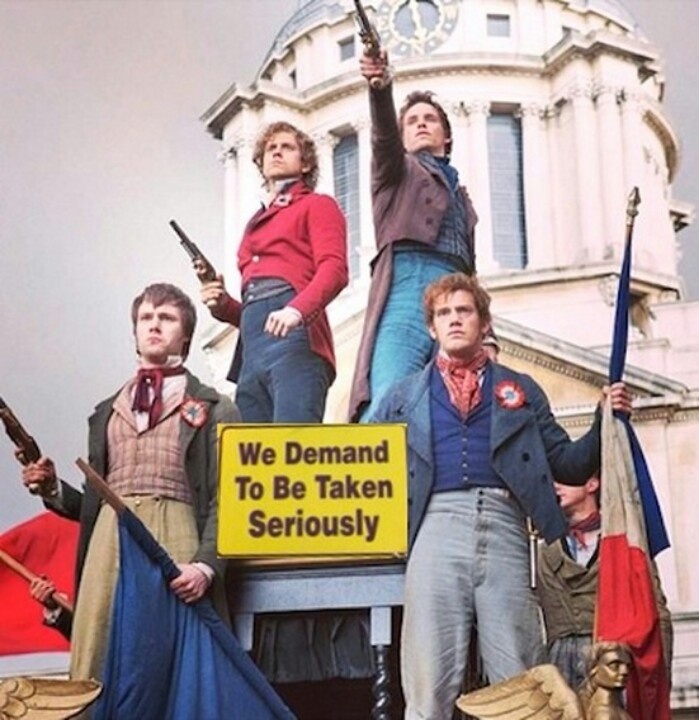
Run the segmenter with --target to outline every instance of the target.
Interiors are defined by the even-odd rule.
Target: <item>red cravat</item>
[[[570,536],[574,537],[577,542],[582,548],[586,549],[587,545],[585,539],[585,534],[594,531],[601,529],[601,517],[599,511],[593,511],[592,513],[583,519],[575,523],[570,524],[568,532]]]
[[[479,380],[479,373],[488,361],[485,351],[481,348],[470,361],[448,358],[442,355],[437,355],[436,363],[448,391],[450,401],[459,411],[462,418],[466,417],[471,410],[479,405],[481,401],[481,390]]]
[[[184,374],[185,368],[181,365],[176,367],[164,367],[140,368],[137,373],[134,399],[132,407],[133,411],[147,412],[149,416],[148,428],[153,428],[157,423],[163,410],[163,403],[162,392],[164,377]],[[149,389],[153,390],[152,397]]]

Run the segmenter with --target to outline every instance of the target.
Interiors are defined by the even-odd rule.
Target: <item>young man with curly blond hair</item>
[[[242,303],[227,294],[222,276],[202,286],[201,297],[214,317],[240,328],[240,336],[229,378],[237,384],[236,401],[245,422],[321,422],[323,417],[327,392],[335,376],[335,362],[332,336],[325,308],[348,283],[345,219],[336,201],[314,191],[318,176],[318,162],[314,141],[306,134],[288,122],[275,122],[264,128],[256,143],[253,158],[264,180],[269,200],[248,222],[238,250],[238,265],[242,278]]]

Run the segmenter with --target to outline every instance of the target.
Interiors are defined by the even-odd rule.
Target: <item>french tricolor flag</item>
[[[659,505],[642,450],[628,417],[620,413],[614,413],[608,400],[603,411],[602,429],[601,512],[602,520],[595,636],[597,640],[623,642],[630,647],[634,660],[634,667],[627,685],[627,710],[634,720],[670,720],[669,681],[663,656],[660,625],[656,597],[650,569],[650,561],[658,552],[670,546]],[[610,364],[610,384],[622,380],[628,337],[629,299],[632,229],[639,192],[635,189],[630,206],[625,252],[619,283],[612,354]]]

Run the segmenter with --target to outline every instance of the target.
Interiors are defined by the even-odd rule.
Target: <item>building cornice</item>
[[[484,283],[491,293],[503,290],[540,287],[574,282],[603,281],[618,278],[620,265],[619,261],[615,261],[556,268],[514,270],[483,275]],[[681,295],[682,286],[678,277],[641,269],[635,267],[632,279],[634,289],[645,290],[655,289],[664,292],[668,291],[677,296]]]
[[[579,59],[591,60],[602,54],[610,55],[631,63],[636,66],[646,79],[660,71],[659,58],[659,52],[647,42],[627,35],[621,35],[600,30],[596,30],[583,35],[575,31],[569,32],[557,43],[543,54],[543,58],[545,65],[545,75],[550,76],[558,74],[564,67],[574,60]]]
[[[559,73],[565,65],[580,57],[589,61],[601,54],[613,55],[635,65],[646,77],[657,72],[659,59],[657,50],[644,41],[630,36],[597,30],[584,35],[577,32],[569,32],[555,45],[542,55],[487,51],[469,52],[436,53],[425,57],[411,57],[394,60],[396,83],[438,77],[493,76],[549,78]],[[287,108],[303,113],[310,113],[345,96],[365,91],[365,83],[355,70],[337,75],[300,91],[293,88],[284,87],[264,78],[261,73],[253,85],[242,89],[233,84],[201,117],[211,135],[220,139],[227,123],[244,107],[258,108],[272,100]],[[646,120],[659,134],[667,155],[671,176],[676,171],[678,152],[677,138],[657,106],[651,106],[646,113]],[[339,22],[335,16],[332,23]]]
[[[558,375],[582,382],[591,386],[601,388],[608,383],[609,355],[582,347],[496,315],[493,319],[503,353],[530,365],[550,371]],[[680,404],[684,407],[699,407],[699,398],[691,394],[685,385],[659,374],[627,365],[624,374],[625,381],[645,407],[649,407],[660,397],[664,403]]]

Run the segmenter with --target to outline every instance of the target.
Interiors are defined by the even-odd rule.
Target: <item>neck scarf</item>
[[[471,360],[467,361],[451,358],[438,354],[436,360],[436,364],[441,374],[448,392],[451,403],[457,408],[462,418],[466,417],[468,413],[479,405],[482,399],[479,378],[481,372],[488,360],[485,351],[481,348]]]
[[[450,163],[449,158],[440,156],[434,156],[440,168],[446,177],[450,188],[453,194],[459,189],[459,178],[458,171]]]
[[[156,426],[162,412],[163,404],[162,391],[164,378],[166,377],[184,374],[185,370],[183,365],[172,367],[166,367],[140,368],[137,373],[134,398],[132,410],[139,412],[147,412],[149,417],[148,428]]]
[[[594,531],[600,530],[601,526],[601,517],[599,511],[595,510],[587,516],[578,522],[572,523],[569,526],[568,534],[575,539],[582,549],[587,549],[588,546],[585,539],[585,534]]]

